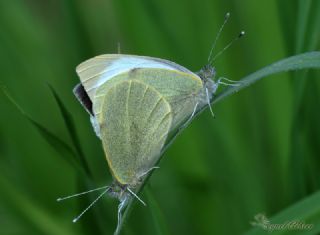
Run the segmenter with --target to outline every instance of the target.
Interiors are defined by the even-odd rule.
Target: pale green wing
[[[172,129],[176,128],[178,126],[189,117],[192,113],[198,100],[199,95],[203,89],[203,84],[200,78],[195,75],[175,70],[161,69],[142,68],[140,69],[133,69],[127,72],[120,74],[105,82],[104,87],[112,87],[120,81],[129,80],[138,80],[144,82],[158,91],[171,106],[173,118]],[[101,103],[105,93],[104,90],[99,89],[94,96],[94,102],[93,111],[98,120],[101,109]]]
[[[172,110],[174,121],[173,119],[172,129],[173,129],[180,125],[184,121],[189,118],[194,110],[196,103],[198,103],[199,94],[203,91],[203,83],[201,79],[196,75],[183,72],[179,71],[175,71],[164,69],[142,69],[144,68],[130,71],[129,76],[130,79],[136,79],[144,82],[148,84],[153,87],[163,95],[170,104]]]
[[[96,89],[101,85],[115,76],[121,74],[119,73],[127,72],[132,69],[141,68],[158,68],[181,71],[187,73],[194,74],[187,69],[173,62],[166,60],[157,58],[142,56],[131,55],[115,54],[108,54],[104,55],[97,56],[81,63],[76,69],[77,72],[80,78],[81,82],[92,101],[95,94]]]
[[[132,80],[126,80],[118,83],[111,87],[103,85],[99,88],[99,93],[104,94],[103,100],[101,104],[101,113],[98,120],[100,124],[101,137],[108,164],[115,179],[122,184],[132,184],[136,182],[138,178],[156,164],[160,156],[160,152],[164,144],[170,129],[172,121],[171,109],[169,104],[162,95],[150,86],[140,81]]]

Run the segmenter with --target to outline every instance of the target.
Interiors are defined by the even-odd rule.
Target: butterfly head
[[[215,77],[216,71],[215,67],[210,64],[206,64],[208,65],[203,66],[199,72],[198,73],[199,76],[204,83],[206,83],[211,80]]]
[[[198,75],[201,79],[203,83],[203,87],[206,94],[207,98],[208,99],[211,99],[213,94],[216,92],[217,86],[216,82],[214,80],[216,74],[216,70],[215,67],[210,64],[206,64],[206,65],[202,67],[200,71],[197,73]],[[208,100],[207,101],[209,102]]]
[[[201,102],[204,106],[206,103],[209,107],[212,115],[214,116],[210,103],[211,103],[211,100],[214,94],[217,89],[217,85],[213,80],[216,74],[216,72],[215,67],[211,64],[209,63],[202,67],[198,73],[197,74],[200,78],[202,80],[203,86],[203,92],[201,92]]]

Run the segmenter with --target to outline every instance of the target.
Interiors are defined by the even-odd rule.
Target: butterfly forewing
[[[181,72],[193,74],[192,72],[185,68],[173,62],[167,60],[156,58],[151,57],[130,55],[116,54],[107,54],[103,55],[100,55],[83,62],[78,66],[76,70],[80,78],[81,82],[88,94],[91,99],[93,99],[96,89],[105,82],[111,79],[115,76],[128,71],[132,69],[139,68],[162,68],[164,69],[181,71]]]

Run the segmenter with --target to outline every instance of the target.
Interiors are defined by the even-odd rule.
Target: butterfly
[[[199,72],[195,73],[182,66],[168,60],[145,56],[118,54],[108,54],[97,56],[82,63],[75,69],[80,78],[80,83],[72,90],[78,100],[89,114],[92,125],[96,134],[101,140],[108,165],[114,180],[113,185],[99,188],[88,192],[104,189],[97,199],[77,217],[72,221],[76,222],[100,197],[107,193],[119,199],[120,203],[118,209],[118,228],[121,221],[121,213],[132,196],[136,198],[145,205],[136,193],[147,175],[156,168],[163,148],[170,134],[191,121],[197,111],[207,105],[211,111],[210,101],[217,90],[220,84],[229,85],[238,85],[223,77],[214,82],[216,71],[213,65],[213,61],[220,53],[212,58],[212,51],[221,32],[229,16],[228,12],[210,52],[207,64]],[[59,201],[88,193],[86,192],[58,199]],[[221,52],[228,48],[234,41],[233,39]],[[243,36],[245,32],[241,32],[237,39]]]

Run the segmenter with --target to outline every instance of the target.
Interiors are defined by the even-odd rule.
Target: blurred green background
[[[205,63],[212,43],[226,12],[231,12],[231,18],[218,43],[217,50],[221,49],[243,29],[247,35],[221,56],[215,65],[219,76],[237,80],[275,61],[298,53],[319,49],[320,13],[320,2],[309,0],[258,1],[254,0],[200,0],[196,1],[170,0],[29,0],[23,1],[0,1],[0,56],[1,82],[28,114],[69,145],[73,146],[58,106],[47,84],[52,85],[73,117],[81,145],[93,176],[94,187],[109,184],[111,180],[100,142],[95,136],[87,114],[73,96],[72,89],[78,81],[74,68],[84,60],[99,54],[116,53],[119,41],[122,53],[153,56],[171,60],[197,72]],[[259,213],[265,213],[269,218],[315,193],[320,189],[320,83],[318,70],[283,74],[270,77],[240,92],[213,107],[217,119],[212,119],[209,110],[202,113],[184,132],[166,153],[161,162],[161,169],[154,173],[148,184],[148,190],[141,195],[150,206],[146,207],[136,204],[122,234],[242,234],[251,229],[250,221]],[[57,152],[25,117],[0,92],[0,234],[8,235],[25,234],[111,234],[116,227],[117,200],[107,197],[102,200],[75,225],[71,220],[89,203],[88,198],[78,199],[57,203],[55,198],[86,190],[84,177],[79,175],[65,159],[70,157]],[[319,234],[320,214],[320,197],[316,197],[316,203],[301,206],[301,211],[287,212],[283,221],[302,218],[315,226],[311,231],[277,231],[282,234]],[[263,229],[257,229],[255,234],[263,234]]]

